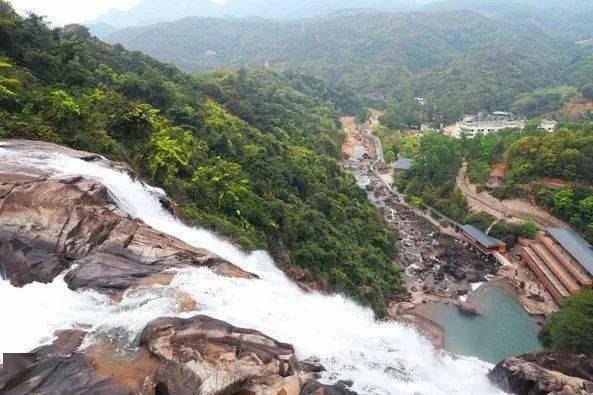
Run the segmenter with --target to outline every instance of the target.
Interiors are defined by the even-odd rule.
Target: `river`
[[[278,269],[268,254],[262,251],[245,253],[206,230],[186,226],[163,209],[150,187],[133,180],[124,172],[81,160],[42,152],[14,152],[0,149],[0,162],[18,165],[27,164],[54,175],[76,174],[102,182],[110,190],[119,208],[155,228],[195,246],[205,248],[227,259],[238,266],[259,276],[257,280],[218,276],[205,267],[180,270],[170,285],[150,288],[143,292],[126,292],[118,305],[105,296],[88,291],[75,292],[68,289],[61,275],[50,285],[30,284],[20,288],[13,287],[5,280],[0,281],[0,300],[7,301],[3,308],[3,335],[0,339],[0,349],[5,352],[26,352],[35,346],[50,341],[54,330],[83,327],[91,334],[83,346],[87,346],[96,339],[114,340],[127,347],[134,347],[134,340],[146,323],[161,316],[205,314],[241,327],[257,329],[281,341],[293,344],[300,360],[315,359],[327,369],[322,374],[322,381],[353,380],[352,389],[362,394],[500,394],[485,377],[491,365],[475,358],[456,357],[436,351],[426,339],[411,328],[396,322],[376,321],[370,309],[361,306],[340,295],[305,293]],[[197,311],[180,314],[177,309],[176,289],[186,293],[199,302]]]

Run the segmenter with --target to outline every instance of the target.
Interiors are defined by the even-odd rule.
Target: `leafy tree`
[[[480,161],[476,162],[471,162],[469,166],[468,165],[468,170],[467,174],[469,179],[472,183],[479,184],[485,183],[488,179],[491,171],[491,166],[485,162]]]
[[[206,158],[208,147],[203,141],[197,141],[192,134],[177,127],[170,127],[164,126],[152,135],[149,142],[149,146],[147,150],[148,164],[148,170],[153,178],[163,184],[168,185],[174,177],[178,176],[181,171],[188,172],[193,162],[197,162],[199,158]]]
[[[419,109],[419,105],[412,97],[405,97],[401,99],[394,99],[388,102],[385,115],[381,117],[381,122],[389,128],[394,129],[409,128],[413,125],[418,125],[421,121],[421,115]]]
[[[423,206],[424,206],[424,202],[422,198],[416,196],[412,196],[410,202],[413,207],[419,208]]]
[[[539,230],[539,228],[535,222],[531,219],[528,219],[521,225],[520,230],[520,235],[523,237],[531,239],[535,239]]]
[[[10,74],[13,69],[12,65],[4,60],[0,56],[0,99],[3,98],[12,97],[16,96],[16,90],[22,85],[18,79],[10,77]]]
[[[443,184],[446,180],[454,178],[462,163],[461,153],[458,140],[449,138],[437,132],[429,132],[421,137],[419,143],[419,151],[412,172],[425,180],[429,180],[436,184]]]
[[[391,163],[395,161],[396,157],[395,153],[391,150],[386,152],[385,151],[384,158],[387,163]]]
[[[565,299],[565,305],[557,312],[550,315],[540,333],[540,337],[544,346],[555,351],[582,354],[593,355],[593,333],[591,329],[593,326],[593,291],[584,289],[577,294],[569,297]]]

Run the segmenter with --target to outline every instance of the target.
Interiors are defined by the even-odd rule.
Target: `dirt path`
[[[509,222],[520,223],[530,218],[542,228],[551,227],[569,228],[569,225],[553,216],[546,211],[540,208],[520,199],[516,199],[498,200],[486,192],[477,193],[476,186],[470,183],[467,177],[467,163],[464,163],[457,176],[456,183],[466,198],[471,209],[476,212],[483,211],[488,213],[498,218],[506,218]]]

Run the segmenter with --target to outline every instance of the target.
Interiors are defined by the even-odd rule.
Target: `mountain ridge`
[[[196,72],[218,68],[264,67],[305,72],[330,81],[342,83],[367,96],[380,99],[391,93],[395,87],[421,73],[450,73],[447,68],[460,67],[473,70],[467,78],[472,81],[496,74],[499,66],[492,56],[498,54],[510,65],[505,67],[510,76],[509,84],[523,87],[527,91],[544,86],[555,79],[565,65],[580,52],[580,47],[566,39],[548,36],[540,31],[491,19],[473,11],[447,11],[431,13],[395,13],[374,10],[365,12],[354,11],[292,21],[286,20],[279,21],[262,18],[190,18],[148,26],[127,28],[111,35],[109,41],[121,43],[127,48],[143,51],[161,60],[173,63],[187,71]],[[499,79],[492,81],[495,87],[505,86],[505,81]],[[488,61],[480,62],[480,56],[487,54]],[[506,98],[501,104],[506,106],[511,103]],[[418,86],[419,93],[427,89]]]

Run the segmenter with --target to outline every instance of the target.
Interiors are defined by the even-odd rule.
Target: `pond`
[[[538,350],[542,347],[537,336],[539,319],[528,314],[520,305],[503,287],[496,285],[489,285],[480,291],[474,300],[478,310],[483,315],[475,316],[460,312],[457,306],[432,303],[417,307],[416,311],[438,323],[445,328],[445,348],[451,352],[459,355],[474,356],[484,361],[496,363],[508,357]]]

